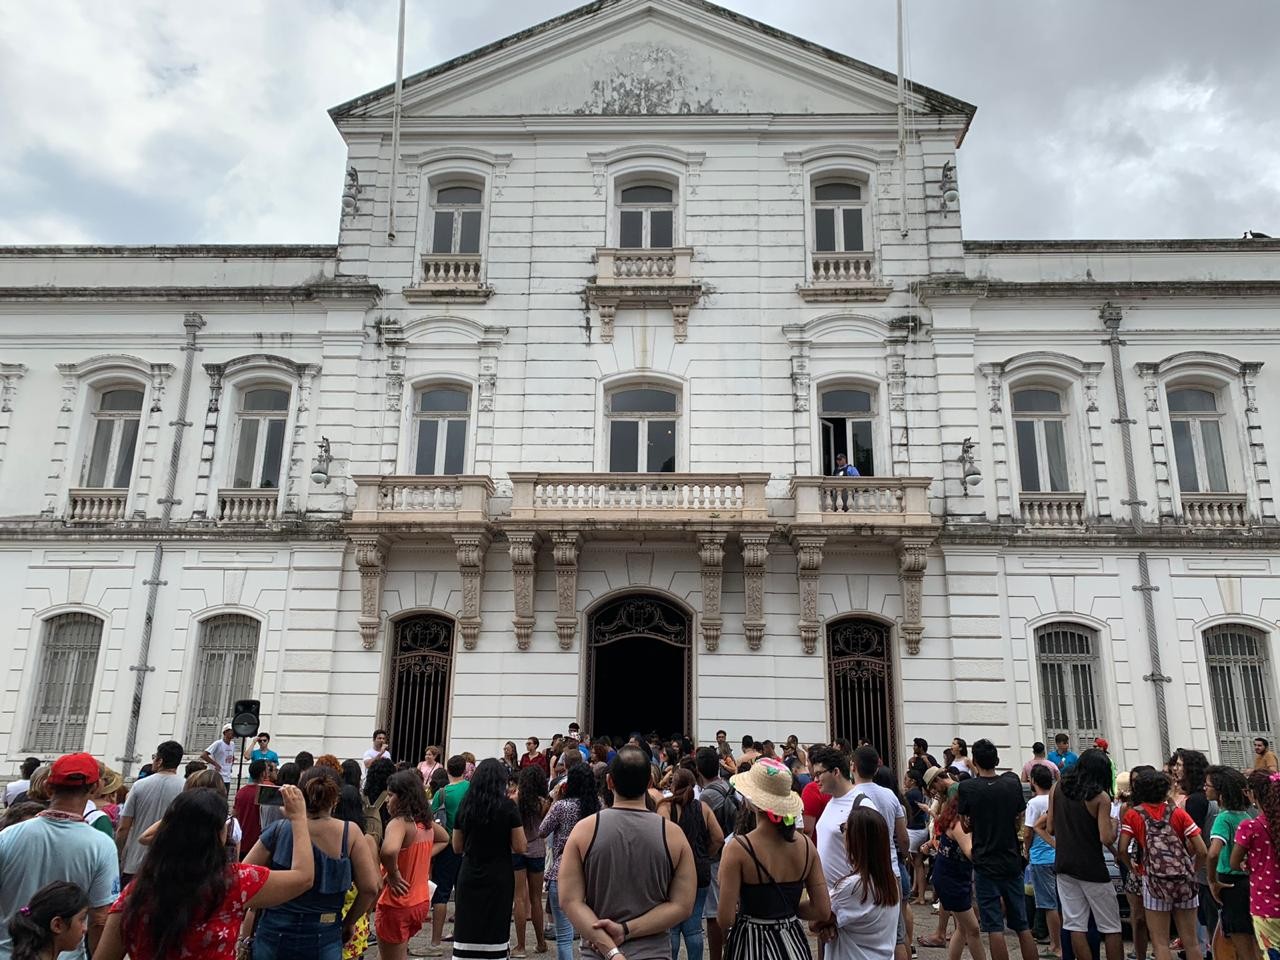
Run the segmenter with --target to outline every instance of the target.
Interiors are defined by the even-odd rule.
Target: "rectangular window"
[[[848,459],[858,471],[861,476],[874,476],[874,461],[872,437],[872,423],[868,420],[854,420],[850,422],[851,448]]]
[[[255,419],[243,419],[240,424],[239,442],[233,476],[233,487],[238,488],[252,488],[254,479],[253,473],[256,456],[259,421]]]
[[[1171,424],[1178,481],[1180,491],[1186,493],[1195,493],[1200,491],[1196,468],[1195,454],[1191,431],[1193,426],[1190,421],[1174,420]]]
[[[444,459],[444,475],[457,475],[464,473],[464,463],[465,445],[467,422],[462,420],[447,420]]]
[[[650,248],[670,249],[673,245],[673,212],[669,210],[652,210],[650,214]]]
[[[1041,492],[1038,465],[1038,456],[1035,432],[1035,421],[1025,420],[1017,420],[1015,426],[1019,472],[1021,490],[1028,493]]]
[[[481,214],[479,210],[469,210],[461,213],[461,225],[458,252],[465,254],[474,254],[479,252]]]
[[[113,486],[117,488],[127,488],[130,484],[135,450],[140,421],[136,419],[124,419],[118,421],[120,433],[119,447],[113,480]]]
[[[620,235],[619,248],[636,249],[643,247],[643,235],[644,213],[638,210],[625,210],[620,212]]]
[[[647,432],[646,472],[675,472],[676,441],[675,432],[675,421],[653,421],[646,422]]]
[[[452,252],[454,211],[435,211],[434,218],[432,245],[432,253],[439,254],[447,254]]]
[[[67,753],[84,749],[89,713],[103,626],[102,621],[93,615],[74,613],[52,618],[46,622],[39,677],[27,749],[39,753]]]
[[[639,434],[640,422],[631,420],[613,420],[610,424],[610,452],[609,471],[614,472],[637,472],[639,455]]]
[[[104,487],[110,457],[110,453],[116,424],[116,420],[99,420],[96,425],[90,459],[90,465],[86,481],[86,486],[96,488]]]
[[[1063,493],[1069,489],[1063,425],[1062,420],[1043,420],[1043,424],[1048,475],[1050,491]]]
[[[1209,492],[1224,492],[1228,490],[1227,477],[1223,454],[1220,425],[1216,420],[1199,420]]]
[[[864,251],[863,238],[863,217],[861,209],[854,209],[846,208],[842,210],[843,217],[844,251]]]
[[[285,429],[285,421],[278,419],[268,420],[261,478],[259,488],[278,488],[282,463]]]
[[[835,225],[835,210],[828,208],[814,209],[815,237],[815,250],[819,252],[834,252],[836,248]]]
[[[440,421],[433,419],[424,419],[419,421],[418,428],[415,474],[420,475],[435,475],[436,450],[439,425]]]

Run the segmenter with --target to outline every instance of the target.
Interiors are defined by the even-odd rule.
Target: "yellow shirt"
[[[1275,753],[1268,749],[1262,756],[1255,755],[1254,770],[1265,770],[1275,772],[1280,770],[1280,764]]]

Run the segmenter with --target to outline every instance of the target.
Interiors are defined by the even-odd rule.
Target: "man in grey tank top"
[[[613,807],[579,821],[567,841],[559,868],[558,885],[560,907],[582,937],[582,955],[589,960],[672,960],[670,930],[690,916],[695,901],[696,875],[692,852],[679,825],[648,810],[645,801],[650,779],[650,763],[642,750],[631,746],[620,749],[610,767],[607,783],[614,795]]]

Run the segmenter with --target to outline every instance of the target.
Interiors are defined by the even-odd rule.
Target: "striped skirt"
[[[738,916],[727,934],[724,949],[724,960],[811,960],[811,954],[808,940],[800,920],[794,916],[778,920],[767,920]]]
[[[455,941],[452,947],[452,956],[458,960],[506,960],[510,953],[510,941],[499,944],[487,944],[467,943]]]

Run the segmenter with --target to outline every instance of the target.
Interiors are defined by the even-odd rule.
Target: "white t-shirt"
[[[862,805],[870,805],[884,818],[889,834],[890,858],[895,870],[899,857],[896,844],[895,822],[898,817],[905,817],[904,807],[893,791],[873,783],[854,784],[850,793],[851,797],[862,795],[866,798]]]
[[[228,743],[219,737],[206,751],[218,767],[219,772],[225,783],[230,784],[234,771],[234,763],[238,752],[234,742]]]
[[[363,785],[369,766],[376,760],[384,758],[390,760],[393,758],[389,751],[385,749],[380,752],[375,749],[371,748],[363,753],[362,760],[361,781]]]
[[[852,791],[841,797],[832,797],[824,809],[816,825],[817,848],[827,886],[832,889],[851,872],[841,827],[847,820],[855,798]]]
[[[837,925],[837,939],[827,947],[824,955],[832,960],[891,960],[895,947],[899,910],[897,904],[877,906],[870,890],[865,891],[867,898],[863,901],[864,887],[862,877],[852,876],[840,881],[831,892],[831,902]]]
[[[968,760],[963,757],[955,757],[950,766],[963,773],[972,773]]]

